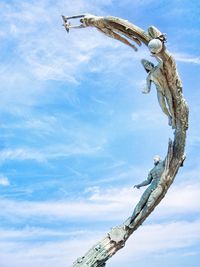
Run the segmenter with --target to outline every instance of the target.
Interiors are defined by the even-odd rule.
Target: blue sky
[[[169,137],[173,137],[173,133],[167,124],[167,118],[161,111],[156,98],[155,87],[148,96],[140,93],[147,76],[140,63],[141,57],[150,58],[148,50],[143,47],[136,53],[130,48],[101,34],[94,29],[73,30],[68,35],[62,27],[61,14],[70,15],[88,13],[105,16],[110,15],[121,17],[145,29],[152,24],[168,35],[168,48],[174,55],[184,87],[184,94],[190,107],[190,125],[188,133],[186,150],[187,158],[184,167],[179,172],[174,183],[164,200],[148,219],[128,241],[126,247],[117,254],[107,263],[108,267],[131,266],[136,265],[140,267],[149,266],[198,267],[200,259],[200,184],[199,180],[200,142],[200,110],[199,101],[200,43],[199,17],[200,3],[196,1],[176,0],[161,1],[149,0],[137,1],[93,0],[53,1],[49,0],[33,1],[1,0],[0,5],[1,18],[0,31],[0,145],[0,267],[61,267],[68,266],[108,232],[110,228],[123,222],[132,212],[143,191],[134,189],[133,185],[143,180],[153,165],[152,157],[156,154],[165,156]]]

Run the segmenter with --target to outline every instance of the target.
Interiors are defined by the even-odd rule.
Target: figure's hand
[[[146,88],[143,88],[142,91],[143,94],[148,94],[149,92],[150,91]]]
[[[66,17],[62,15],[62,20],[63,18],[64,24],[63,25],[68,33],[69,33],[69,29],[71,25],[67,18],[68,17]]]
[[[134,188],[140,189],[140,186],[138,185],[134,185]]]

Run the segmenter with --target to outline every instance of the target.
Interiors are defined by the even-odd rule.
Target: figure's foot
[[[129,217],[124,223],[124,228],[129,227],[129,226],[131,222],[131,217]]]
[[[172,121],[172,129],[176,129],[176,126],[174,118]]]
[[[132,216],[130,217],[125,221],[124,226],[124,230],[128,229],[129,227],[130,229],[133,228],[132,224],[135,218],[135,217]]]
[[[182,158],[182,161],[180,167],[183,167],[184,162],[186,158],[186,157],[185,153]]]

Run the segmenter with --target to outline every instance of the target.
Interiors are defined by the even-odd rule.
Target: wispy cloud
[[[39,149],[23,148],[9,149],[5,149],[0,151],[0,162],[11,161],[13,160],[18,161],[32,160],[40,163],[44,163],[50,160],[65,157],[71,157],[77,155],[82,156],[89,155],[93,155],[97,154],[101,152],[103,148],[99,145],[91,145],[86,143],[82,143],[80,146],[78,142],[77,144],[73,143],[75,144],[63,145],[65,146],[60,145],[56,145],[52,147],[43,148]]]
[[[77,232],[78,238],[67,239],[67,236],[65,236],[64,241],[50,241],[34,243],[12,241],[0,243],[0,251],[1,264],[6,264],[2,266],[12,267],[13,266],[20,267],[31,266],[29,267],[40,266],[45,266],[52,267],[56,265],[62,267],[72,264],[75,259],[83,254],[86,250],[90,248],[96,240],[94,234],[88,233],[83,235]],[[96,236],[100,237],[96,232]]]
[[[36,103],[43,101],[43,95],[47,88],[44,84],[49,81],[63,81],[67,84],[78,85],[83,73],[88,70],[87,64],[96,53],[98,47],[104,47],[105,43],[102,35],[93,30],[74,31],[67,35],[62,25],[61,14],[67,12],[67,15],[81,13],[85,10],[94,13],[109,3],[98,1],[90,4],[82,0],[76,0],[72,6],[69,2],[59,0],[52,6],[51,1],[44,0],[39,2],[35,1],[28,2],[21,0],[19,4],[1,2],[0,9],[4,11],[1,17],[2,21],[0,29],[1,35],[0,34],[1,42],[7,46],[10,41],[14,42],[10,52],[3,51],[5,55],[4,60],[0,66],[1,92],[1,109],[15,113],[17,111],[22,113],[25,106],[32,106]],[[112,39],[108,45],[113,46]],[[48,100],[48,93],[44,98]]]
[[[14,45],[9,54],[5,51],[5,58],[0,67],[1,92],[0,107],[3,111],[15,114],[22,114],[27,113],[27,108],[31,112],[31,108],[52,99],[61,94],[57,90],[57,84],[53,91],[49,88],[49,82],[61,82],[66,84],[66,90],[61,92],[67,101],[77,99],[75,90],[82,80],[85,73],[102,73],[106,74],[113,73],[121,73],[129,67],[129,72],[139,58],[146,53],[143,48],[137,54],[129,48],[117,41],[107,37],[93,29],[72,30],[68,35],[62,26],[61,14],[65,13],[67,15],[82,13],[84,11],[101,15],[105,6],[112,4],[112,0],[106,3],[101,1],[89,2],[81,0],[74,1],[72,6],[64,0],[57,1],[53,7],[50,1],[44,0],[39,2],[35,1],[30,2],[22,1],[16,5],[2,2],[0,8],[5,11],[1,18],[2,24],[0,30],[5,34],[1,35],[2,43],[6,43],[13,39]],[[110,81],[110,75],[107,75],[106,79]],[[126,78],[130,78],[127,73]]]
[[[12,267],[14,262],[16,267],[33,266],[55,266],[55,262],[60,267],[72,264],[72,262],[82,255],[101,238],[107,233],[105,232],[97,232],[79,231],[66,233],[56,230],[32,229],[27,229],[8,231],[5,229],[1,229],[0,233],[4,231],[3,237],[1,237],[0,244],[0,251],[1,263],[6,263],[8,267]],[[147,257],[153,253],[155,255],[165,255],[165,254],[173,251],[180,255],[184,252],[180,249],[189,248],[200,242],[199,235],[200,237],[200,220],[188,222],[184,221],[172,222],[168,223],[147,225],[143,226],[140,230],[134,233],[134,240],[129,240],[123,252],[115,255],[109,262],[110,266],[121,266],[121,263],[126,263],[135,262],[143,258],[144,254]],[[57,240],[56,242],[52,240],[47,241],[31,243],[27,241],[32,238],[37,240],[39,237],[39,233],[42,236],[48,235],[52,238],[56,237],[62,237],[61,241]],[[7,238],[7,242],[1,242],[1,240]],[[21,242],[17,241],[20,237]]]
[[[76,74],[82,63],[89,61],[94,53],[96,48],[100,46],[104,46],[104,38],[94,30],[92,35],[84,33],[89,30],[81,31],[78,30],[67,35],[62,25],[61,14],[68,12],[66,15],[77,13],[81,13],[85,10],[94,10],[94,12],[104,6],[105,3],[99,1],[95,1],[95,5],[90,5],[84,1],[80,0],[76,0],[76,4],[70,6],[64,1],[59,1],[52,7],[50,1],[43,0],[39,3],[36,1],[29,3],[22,1],[15,7],[12,5],[1,3],[2,7],[5,11],[1,21],[6,25],[5,31],[16,40],[18,54],[23,64],[27,66],[27,73],[32,73],[36,79],[43,80],[62,80],[74,83],[77,83]],[[36,30],[40,27],[40,31]]]
[[[96,221],[105,220],[106,214],[110,214],[108,221],[121,217],[119,214],[119,211],[125,215],[128,211],[128,207],[126,207],[124,203],[114,202],[96,203],[81,201],[74,202],[70,201],[64,202],[59,201],[53,202],[54,201],[48,202],[21,202],[6,200],[1,199],[1,203],[0,204],[1,208],[6,208],[6,214],[1,214],[1,217],[4,217],[8,219],[14,218],[16,216],[17,221],[20,217],[20,220],[34,216],[37,219],[46,217],[54,221],[63,220],[73,220],[76,218],[82,218],[82,220],[87,221],[91,220]]]
[[[86,235],[88,234],[91,235],[91,233],[86,230],[66,231],[62,231],[45,228],[35,227],[31,227],[27,225],[25,228],[21,229],[8,229],[0,228],[0,242],[8,240],[17,241],[19,238],[24,241],[29,241],[34,240],[38,241],[47,237],[52,238],[56,238],[61,239],[59,238],[65,239],[67,236],[68,238]]]
[[[0,151],[0,161],[5,162],[3,161],[11,160],[15,160],[19,161],[24,160],[34,160],[39,162],[43,162],[45,161],[45,157],[39,151],[29,150],[23,148],[20,148],[16,149],[5,149]]]
[[[120,220],[122,221],[131,214],[136,204],[139,200],[142,192],[139,190],[128,188],[120,188],[101,190],[97,187],[91,187],[86,190],[87,198],[81,200],[49,201],[30,201],[17,201],[2,198],[0,204],[1,210],[7,212],[0,215],[3,217],[8,218],[21,218],[21,220],[26,218],[33,217],[37,218],[48,217],[54,220],[64,220],[68,219],[73,220],[77,218],[81,218],[81,220],[92,221],[101,221]],[[194,185],[182,185],[174,187],[168,194],[168,195],[162,202],[154,213],[154,219],[159,218],[167,218],[172,215],[182,215],[191,214],[199,211],[200,205],[198,201],[198,197],[200,192],[198,183]]]
[[[175,53],[173,54],[176,60],[180,62],[190,63],[194,64],[198,64],[199,66],[200,62],[200,57],[195,56],[187,54],[181,53]]]

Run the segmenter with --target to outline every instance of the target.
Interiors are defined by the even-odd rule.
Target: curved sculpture
[[[131,47],[136,51],[138,50],[137,46],[147,45],[151,53],[158,61],[158,65],[156,66],[146,60],[142,60],[143,65],[148,74],[144,94],[150,91],[152,81],[156,85],[158,100],[162,110],[168,117],[169,124],[174,130],[174,140],[169,140],[167,154],[163,162],[157,158],[155,166],[149,174],[147,180],[136,186],[138,187],[150,184],[144,193],[139,202],[136,206],[133,213],[125,222],[118,226],[111,229],[104,238],[91,248],[84,256],[79,258],[73,263],[72,267],[98,267],[106,265],[106,261],[110,258],[120,249],[124,247],[126,242],[129,237],[143,222],[160,202],[164,197],[173,181],[179,169],[183,164],[185,157],[184,153],[186,137],[186,132],[188,128],[188,107],[182,93],[182,84],[177,71],[175,60],[166,48],[166,36],[153,26],[149,27],[147,32],[125,20],[115,17],[101,17],[90,15],[80,15],[76,16],[68,17],[63,16],[64,26],[69,33],[69,28],[76,28],[95,27],[101,32],[110,37],[118,40]],[[80,17],[80,25],[72,26],[69,21],[71,19],[76,19]]]

